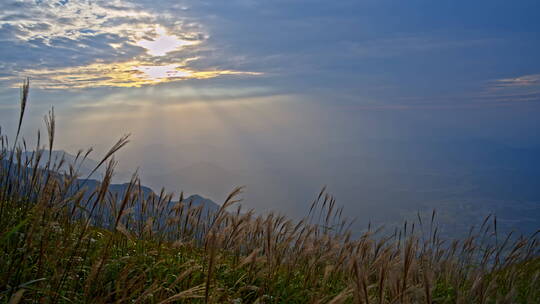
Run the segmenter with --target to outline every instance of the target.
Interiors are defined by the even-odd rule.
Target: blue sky
[[[306,170],[309,166],[361,152],[363,144],[388,140],[414,142],[441,141],[445,142],[486,141],[517,147],[537,147],[540,143],[538,116],[540,112],[540,3],[536,1],[412,1],[358,0],[322,1],[317,0],[145,1],[46,1],[5,0],[0,3],[0,120],[5,131],[13,131],[19,85],[24,77],[30,77],[32,85],[27,133],[29,137],[41,124],[41,118],[51,106],[55,107],[60,125],[58,147],[72,152],[91,145],[102,151],[124,133],[133,133],[133,142],[124,156],[124,168],[146,167],[152,176],[169,169],[209,164],[231,176],[231,184],[255,180],[269,187],[253,186],[254,207],[271,203],[262,195],[271,188],[282,197],[306,198],[333,177],[328,170]],[[283,183],[295,184],[299,178],[305,181],[297,188],[307,195],[291,195]],[[223,195],[226,189],[199,188],[192,191],[206,192],[213,198]],[[342,197],[353,197],[357,194],[352,185],[340,188]]]

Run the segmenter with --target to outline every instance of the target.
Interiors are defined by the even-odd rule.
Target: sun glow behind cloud
[[[178,65],[172,64],[161,66],[138,66],[133,69],[143,72],[145,74],[144,78],[151,80],[156,80],[167,78],[178,78],[191,76],[189,72],[176,69]]]
[[[134,60],[117,63],[95,63],[84,66],[72,67],[57,69],[30,69],[25,71],[25,74],[32,75],[33,82],[37,87],[52,89],[76,89],[92,87],[139,87],[167,82],[189,79],[204,79],[213,78],[223,75],[260,75],[260,73],[229,70],[207,70],[201,71],[188,68],[182,63],[159,65],[154,65],[150,62],[146,62]]]
[[[156,28],[157,37],[152,40],[142,40],[137,42],[137,46],[138,45],[146,49],[148,54],[154,56],[163,56],[170,52],[178,49],[183,46],[197,44],[193,41],[183,40],[173,35],[167,33],[166,29],[162,26],[158,25]]]

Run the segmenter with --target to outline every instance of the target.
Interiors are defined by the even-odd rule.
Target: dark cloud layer
[[[199,70],[231,70],[264,73],[260,81],[274,85],[285,91],[304,91],[309,88],[331,92],[338,90],[346,96],[358,96],[377,101],[383,106],[402,104],[403,98],[447,102],[442,96],[473,96],[485,89],[486,82],[536,74],[540,64],[537,55],[540,45],[536,35],[539,25],[533,14],[536,1],[522,1],[518,4],[499,1],[472,4],[458,1],[452,4],[435,4],[429,1],[395,2],[389,1],[226,1],[115,1],[38,1],[6,2],[2,4],[0,36],[4,46],[1,51],[1,64],[20,79],[28,68],[64,68],[91,64],[95,62],[121,62],[143,57],[154,65],[193,58],[188,67]],[[152,27],[159,23],[182,40],[202,42],[197,46],[174,51],[163,57],[149,58],[137,40],[152,39]]]

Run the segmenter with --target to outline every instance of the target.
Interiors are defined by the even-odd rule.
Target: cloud
[[[53,46],[58,40],[65,39],[76,41],[102,34],[120,37],[124,40],[134,44],[141,39],[155,36],[155,25],[160,18],[157,14],[146,11],[132,3],[121,0],[99,1],[55,1],[51,0],[35,1],[22,0],[24,1],[9,2],[3,5],[0,15],[0,26],[11,29],[11,40],[16,40],[29,42],[38,41],[43,41],[46,45]],[[192,40],[200,34],[192,29],[187,29],[180,23],[175,23],[175,29],[180,39]]]
[[[398,102],[412,106],[415,102],[455,104],[457,98],[461,104],[484,99],[476,97],[486,88],[486,79],[493,79],[495,75],[506,75],[516,56],[507,56],[503,65],[491,70],[493,60],[511,47],[518,49],[535,49],[515,46],[528,39],[511,40],[509,35],[500,32],[464,30],[458,22],[446,25],[417,15],[418,9],[404,3],[400,8],[400,16],[394,15],[396,3],[346,0],[337,2],[298,0],[283,1],[237,0],[226,2],[203,0],[110,0],[63,0],[0,0],[0,84],[9,87],[17,87],[22,77],[31,76],[34,86],[53,89],[153,86],[170,82],[193,85],[192,80],[208,79],[196,82],[244,86],[266,86],[282,93],[306,94],[311,100],[332,103],[392,106]],[[490,82],[489,87],[515,87],[533,81],[519,78]],[[446,14],[432,17],[440,20]],[[401,100],[402,95],[412,100]],[[504,92],[496,92],[500,98]]]
[[[509,105],[535,102],[540,102],[540,74],[529,74],[516,77],[496,79],[488,81],[478,93],[471,96],[471,98],[479,104],[486,104]]]
[[[530,75],[524,75],[519,77],[499,79],[492,82],[492,87],[497,88],[506,88],[529,87],[534,87],[532,86],[540,87],[540,74],[532,74]]]
[[[0,76],[0,81],[7,82],[13,87],[24,77],[31,77],[34,84],[41,88],[62,89],[96,87],[137,87],[187,79],[204,79],[217,77],[223,75],[261,75],[257,72],[243,71],[198,63],[198,67],[189,67],[190,62],[194,62],[202,57],[199,53],[206,51],[209,47],[202,44],[208,39],[208,34],[202,25],[188,18],[164,12],[158,13],[135,3],[122,0],[72,1],[67,0],[59,1],[48,0],[38,1],[21,0],[0,3],[0,42],[4,44],[0,54],[0,65],[7,73]]]
[[[52,69],[47,68],[41,69],[26,69],[16,76],[4,77],[4,80],[13,80],[20,79],[24,76],[30,77],[34,86],[47,89],[75,89],[99,87],[139,87],[167,82],[177,81],[189,79],[206,79],[213,78],[224,75],[259,75],[262,73],[230,70],[194,70],[186,66],[184,62],[156,65],[151,62],[132,60],[131,61],[108,63],[94,63],[82,66],[69,67]]]

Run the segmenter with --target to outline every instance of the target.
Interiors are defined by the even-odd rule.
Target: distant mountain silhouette
[[[59,173],[65,173],[69,171],[70,165],[76,164],[76,169],[80,177],[78,180],[78,185],[83,186],[87,189],[86,194],[88,196],[100,185],[100,180],[93,178],[85,179],[99,163],[91,158],[82,159],[81,155],[76,163],[76,156],[62,150],[54,150],[51,154],[52,163],[59,163],[63,157],[64,163],[58,169]],[[190,204],[194,207],[202,206],[202,214],[206,214],[217,211],[221,206],[209,199],[197,194],[193,194],[183,199],[184,203]],[[130,183],[109,184],[109,190],[112,195],[117,195],[121,198],[126,192]],[[153,195],[157,196],[151,188],[141,185],[140,189],[145,197],[147,198]],[[45,151],[38,165],[40,169],[45,168],[49,158],[49,152]],[[25,163],[32,158],[33,152],[22,152],[21,163]],[[100,168],[92,175],[98,177],[104,174],[104,168]],[[5,169],[9,166],[9,162],[3,159],[2,165]],[[30,172],[34,169],[26,168]],[[15,172],[12,169],[12,176]],[[11,167],[15,168],[15,164]]]
[[[216,203],[209,199],[197,194],[193,194],[183,199],[184,204],[190,204],[194,207],[202,206],[202,214],[206,214],[215,212],[221,207]],[[129,183],[125,183],[121,184],[110,184],[109,189],[112,195],[117,195],[120,197],[124,196],[129,186]],[[84,185],[85,188],[87,188],[87,193],[89,194],[99,186],[99,181],[92,179],[85,180],[81,178],[79,181],[80,185]],[[145,198],[147,198],[153,195],[157,197],[158,196],[151,188],[144,186],[139,187]],[[172,202],[173,206],[176,202]]]
[[[84,153],[83,151],[77,160],[77,156],[69,153],[69,152],[62,150],[53,150],[51,154],[51,160],[52,164],[59,164],[63,158],[63,164],[56,170],[60,173],[67,173],[72,165],[77,171],[79,177],[86,178],[98,164],[99,162],[89,157],[83,159]],[[121,181],[127,181],[131,177],[127,173],[115,170],[115,174],[113,180],[118,182]],[[39,168],[44,168],[49,160],[49,151],[44,150],[39,163]],[[28,151],[22,153],[21,161],[24,163],[33,157],[34,151]],[[105,166],[102,166],[93,174],[91,178],[101,178],[104,174]]]
[[[51,160],[52,164],[60,162],[61,159],[65,159],[63,165],[59,168],[61,173],[68,170],[70,165],[74,165],[76,160],[76,156],[69,153],[63,150],[53,150],[51,154]],[[82,176],[88,175],[98,164],[98,162],[90,158],[83,159],[81,154],[77,163],[78,165],[76,169],[79,169],[79,174]],[[44,168],[49,160],[49,151],[44,150],[41,158],[39,163],[39,167]],[[30,159],[33,159],[34,151],[28,151],[22,153],[22,162],[25,162]],[[98,172],[103,172],[103,170],[98,170]]]
[[[234,172],[229,171],[211,162],[197,162],[197,163],[178,169],[167,171],[149,176],[143,175],[142,182],[151,186],[155,189],[163,187],[169,190],[175,190],[180,188],[180,190],[188,190],[192,193],[205,193],[213,197],[222,197],[227,195],[231,190],[245,179]]]

